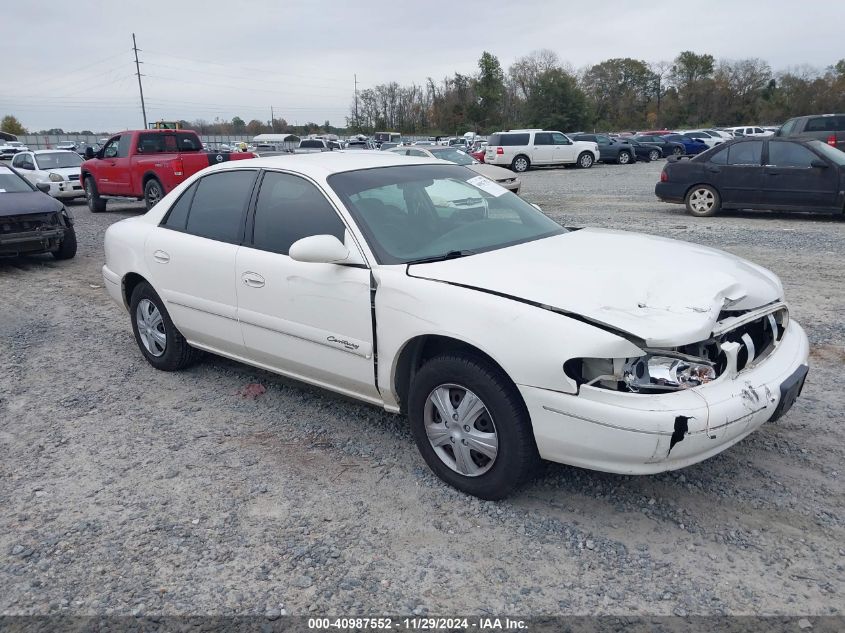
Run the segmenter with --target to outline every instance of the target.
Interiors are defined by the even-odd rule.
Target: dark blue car
[[[58,260],[69,259],[75,256],[77,248],[76,236],[71,215],[63,204],[46,193],[49,189],[49,183],[38,183],[37,188],[21,176],[11,167],[0,165],[0,255],[15,256],[49,252]]]
[[[679,134],[667,134],[662,137],[673,142],[681,143],[684,146],[686,155],[696,155],[707,150],[708,146],[703,141],[686,137]]]

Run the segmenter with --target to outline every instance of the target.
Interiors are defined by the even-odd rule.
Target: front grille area
[[[724,342],[733,342],[739,345],[737,357],[737,370],[742,371],[761,361],[771,353],[781,339],[788,323],[788,310],[784,307],[780,307],[753,320],[742,323],[706,341],[677,348],[681,353],[708,359],[715,364],[718,375],[726,369],[727,357],[721,346]],[[742,313],[730,312],[722,312],[718,325],[726,318],[742,318]]]
[[[52,229],[60,224],[59,215],[56,213],[45,213],[41,214],[35,214],[12,216],[0,217],[0,235],[9,235],[36,231],[46,229]]]
[[[77,181],[80,179],[80,175],[78,174],[72,174],[68,176],[68,180],[71,181]]]

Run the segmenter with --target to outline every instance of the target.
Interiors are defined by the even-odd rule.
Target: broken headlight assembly
[[[708,359],[691,356],[671,350],[656,350],[648,349],[644,355],[631,358],[605,359],[591,358],[573,359],[564,364],[565,373],[580,385],[593,386],[620,391],[635,393],[657,393],[683,390],[705,384],[716,379],[718,375],[716,364]]]

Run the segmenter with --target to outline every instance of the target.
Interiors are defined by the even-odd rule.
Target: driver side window
[[[107,142],[104,148],[103,153],[104,158],[116,158],[118,155],[118,150],[119,142],[121,137],[116,137]]]

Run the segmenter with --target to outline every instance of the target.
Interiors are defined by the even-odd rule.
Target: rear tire
[[[144,199],[147,211],[153,208],[161,199],[164,195],[164,189],[160,182],[156,178],[152,178],[145,183],[144,192]]]
[[[686,208],[688,213],[696,217],[709,217],[715,215],[719,209],[721,205],[720,197],[717,191],[711,186],[702,184],[692,187],[687,193],[685,200]]]
[[[162,301],[149,283],[141,282],[133,290],[130,305],[130,315],[133,333],[139,348],[148,362],[157,369],[165,371],[173,371],[180,370],[194,363],[200,355],[200,351],[190,346],[173,323]]]
[[[579,168],[588,169],[592,167],[595,161],[595,160],[592,154],[588,152],[584,152],[579,155],[577,160],[577,164]]]
[[[70,225],[67,229],[58,249],[52,252],[53,257],[57,260],[66,260],[75,257],[77,250],[77,241],[74,227]]]
[[[484,499],[495,500],[504,498],[533,476],[540,462],[529,414],[516,387],[499,368],[479,357],[456,354],[445,354],[431,359],[415,374],[410,390],[408,410],[411,427],[418,449],[433,472],[446,483],[464,492]],[[478,404],[463,409],[468,397]]]
[[[87,176],[85,179],[84,186],[88,205],[91,212],[96,213],[104,212],[106,209],[106,200],[100,198],[96,184],[92,176]]]
[[[684,154],[685,154],[685,150],[683,148],[679,147],[674,147],[671,153],[675,156],[680,156]]]
[[[517,155],[513,160],[511,166],[512,171],[519,173],[526,172],[530,167],[530,160],[526,156],[522,155]]]

